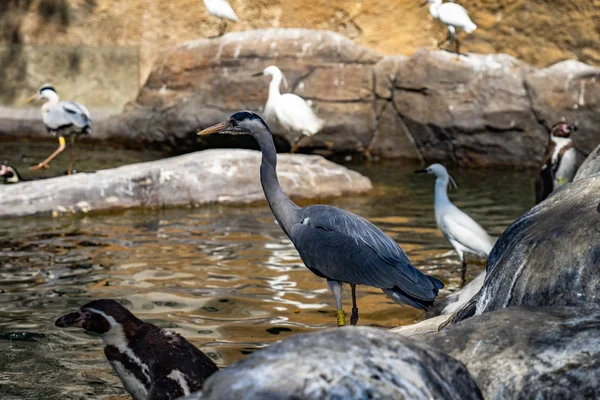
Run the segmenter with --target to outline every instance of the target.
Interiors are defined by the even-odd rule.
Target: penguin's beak
[[[55,325],[62,328],[74,326],[81,327],[82,321],[83,323],[82,314],[79,312],[74,312],[62,316],[55,321]]]

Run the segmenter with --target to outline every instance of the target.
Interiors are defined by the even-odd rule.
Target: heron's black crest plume
[[[56,93],[56,91],[54,87],[50,84],[45,84],[41,86],[39,90],[39,93],[41,93],[46,90],[48,90],[52,91]]]
[[[262,118],[257,114],[251,111],[248,111],[244,110],[246,111],[241,111],[237,112],[230,117],[229,120],[232,125],[237,126],[240,122],[247,121],[260,121],[264,126],[268,128],[268,127]]]

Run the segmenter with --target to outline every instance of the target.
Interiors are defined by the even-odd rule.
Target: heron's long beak
[[[75,326],[81,327],[82,317],[81,313],[79,312],[73,312],[62,316],[55,321],[55,325],[58,327],[66,327]]]
[[[38,94],[37,93],[33,95],[25,100],[24,103],[25,104],[37,99],[38,98]]]
[[[429,4],[430,3],[426,0],[426,1],[420,4],[420,5],[418,6],[423,7]]]
[[[428,173],[427,169],[420,169],[422,170],[418,170],[414,171],[415,174]]]
[[[264,75],[262,71],[261,72],[257,72],[257,73],[250,75],[253,77],[263,76]]]
[[[217,133],[226,130],[231,127],[230,123],[227,121],[223,121],[225,122],[222,122],[207,128],[197,133],[197,135],[208,135],[213,133]]]

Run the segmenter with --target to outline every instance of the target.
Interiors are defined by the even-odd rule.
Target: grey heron
[[[47,131],[52,134],[58,136],[59,145],[58,149],[42,162],[37,165],[30,168],[30,170],[37,170],[41,168],[49,168],[48,163],[64,150],[66,146],[65,137],[71,137],[70,156],[68,175],[72,174],[73,166],[75,137],[78,135],[83,135],[91,133],[91,117],[89,112],[86,107],[79,103],[71,101],[60,101],[59,97],[53,86],[49,84],[46,84],[41,86],[38,92],[25,101],[28,102],[35,100],[48,100],[42,105],[41,110],[43,121]]]
[[[495,244],[492,239],[482,227],[469,216],[454,205],[450,201],[447,194],[447,188],[450,180],[456,188],[456,184],[449,174],[444,166],[436,163],[422,170],[415,171],[415,173],[426,173],[436,175],[435,190],[435,197],[434,206],[436,222],[438,227],[457,252],[462,263],[461,274],[461,279],[463,286],[465,282],[467,265],[466,262],[465,253],[470,253],[482,256],[487,256]]]
[[[422,6],[429,4],[429,11],[432,17],[440,21],[447,26],[448,34],[446,38],[438,43],[438,47],[447,42],[451,45],[454,40],[456,44],[456,53],[460,55],[460,43],[457,36],[456,29],[462,29],[469,34],[473,32],[477,29],[477,25],[472,22],[468,14],[467,10],[458,4],[450,2],[443,3],[442,0],[427,0]]]
[[[227,27],[227,20],[230,20],[236,22],[238,21],[238,17],[230,5],[226,0],[204,0],[204,4],[207,11],[210,15],[220,18],[221,24],[218,36],[222,36],[225,32]]]
[[[272,120],[277,119],[282,126],[288,131],[301,133],[292,146],[291,153],[296,152],[303,136],[311,137],[320,131],[324,125],[324,121],[319,118],[305,100],[301,97],[293,93],[289,93],[281,94],[280,89],[281,82],[286,79],[278,67],[274,66],[270,66],[252,76],[260,76],[264,75],[273,77],[269,85],[268,98],[264,110],[264,114],[267,120]]]
[[[536,204],[542,201],[554,191],[564,184],[572,181],[577,171],[577,151],[570,136],[572,132],[578,131],[576,126],[563,123],[558,123],[551,128],[550,137],[545,155],[541,163],[539,176],[536,181]]]
[[[318,276],[326,279],[336,301],[338,326],[345,326],[345,316],[342,306],[342,287],[344,282],[351,286],[353,307],[350,321],[354,326],[358,321],[358,309],[356,303],[356,285],[360,284],[379,288],[395,302],[399,304],[406,304],[419,309],[426,309],[432,304],[443,284],[437,279],[421,272],[413,266],[399,245],[374,225],[359,216],[335,207],[324,205],[313,205],[306,207],[300,207],[293,203],[280,186],[276,172],[277,156],[272,134],[264,121],[255,113],[248,111],[241,111],[234,114],[226,121],[205,129],[197,134],[202,135],[215,133],[238,134],[250,134],[258,143],[262,153],[262,160],[260,168],[260,178],[264,193],[274,215],[281,228],[293,243],[305,265]]]

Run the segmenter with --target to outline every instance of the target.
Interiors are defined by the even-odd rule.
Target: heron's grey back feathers
[[[91,120],[90,114],[86,107],[79,103],[71,101],[61,101],[49,110],[49,111],[44,117],[44,124],[49,130],[54,131],[71,127],[76,132],[88,133],[92,121]]]
[[[305,264],[318,275],[343,282],[366,285],[388,290],[401,289],[399,291],[424,302],[433,301],[443,284],[435,278],[427,276],[412,266],[407,256],[395,242],[373,224],[359,216],[331,206],[317,205],[304,208],[301,212],[302,221],[294,225],[290,233],[290,237]]]

